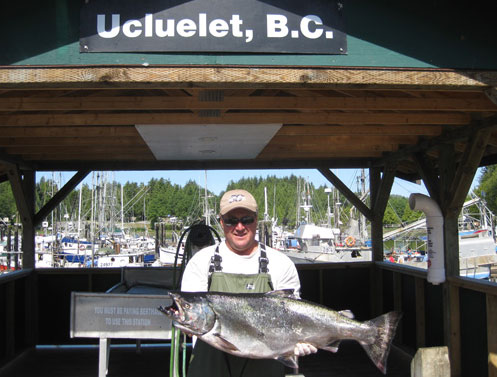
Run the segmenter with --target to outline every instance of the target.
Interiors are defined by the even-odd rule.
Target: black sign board
[[[343,3],[337,0],[193,0],[89,0],[81,9],[80,52],[193,52],[206,53],[210,52],[326,54],[347,54],[346,36],[344,28]]]

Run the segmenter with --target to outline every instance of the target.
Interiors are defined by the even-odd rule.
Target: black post
[[[15,229],[14,248],[15,253],[14,256],[14,262],[15,270],[18,270],[19,268],[19,253],[18,255],[19,249],[19,228],[17,225]]]
[[[11,264],[11,257],[12,245],[11,238],[12,234],[11,230],[12,230],[10,226],[9,225],[7,236],[7,269],[10,270]]]
[[[159,225],[157,222],[155,225],[155,234],[156,232],[155,241],[155,250],[156,258],[159,254],[159,235]]]

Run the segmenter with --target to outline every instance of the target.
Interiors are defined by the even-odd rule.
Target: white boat
[[[131,267],[143,267],[145,264],[144,260],[145,254],[140,252],[138,253],[124,253],[104,255],[98,257],[97,261],[96,266],[100,268]]]
[[[330,252],[335,245],[335,238],[340,233],[339,229],[336,229],[318,226],[314,224],[301,224],[294,233],[294,237],[298,242],[302,252]]]
[[[164,247],[160,247],[159,252],[159,262],[158,264],[162,266],[172,266],[176,263],[181,263],[183,259],[183,250],[182,246],[178,255],[177,257],[177,247],[171,246],[168,246]]]
[[[459,232],[460,273],[461,276],[476,278],[481,279],[486,279],[490,277],[490,269],[492,264],[497,264],[496,242],[495,241],[491,229],[477,229],[479,230],[474,230]]]
[[[300,219],[300,209],[305,210],[305,220],[301,222],[291,238],[298,242],[297,249],[285,249],[286,253],[297,262],[345,262],[372,261],[372,256],[371,247],[368,246],[361,240],[359,231],[352,232],[353,225],[348,227],[347,234],[343,234],[339,227],[340,223],[338,194],[334,193],[333,213],[332,214],[328,195],[327,222],[326,226],[317,225],[312,222],[310,216],[312,205],[310,192],[306,182],[304,185],[304,192],[302,196],[302,203],[299,199],[299,212],[296,218]],[[324,190],[329,194],[333,192],[331,189]],[[331,217],[335,226],[331,226]],[[356,226],[359,223],[355,221]]]

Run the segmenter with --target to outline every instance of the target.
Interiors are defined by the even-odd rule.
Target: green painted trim
[[[32,57],[16,61],[13,65],[112,65],[119,64],[128,65],[152,65],[157,64],[164,65],[241,65],[314,66],[361,66],[410,67],[431,68],[437,66],[387,50],[349,36],[348,42],[350,53],[346,55],[263,55],[229,54],[222,55],[218,54],[205,55],[197,54],[156,54],[122,53],[79,53],[79,41]]]

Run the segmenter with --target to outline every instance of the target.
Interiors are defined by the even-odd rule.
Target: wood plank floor
[[[87,346],[83,347],[56,347],[38,348],[27,351],[11,363],[0,370],[0,377],[77,377],[98,376],[98,347]],[[372,363],[358,344],[354,342],[342,342],[339,351],[335,354],[324,351],[300,359],[300,373],[307,377],[318,377],[331,376],[338,377],[361,376],[370,377],[383,375]],[[169,377],[169,345],[155,345],[143,345],[138,354],[135,346],[113,345],[110,354],[108,377]],[[410,357],[393,347],[389,356],[387,376],[404,377],[410,377]]]

